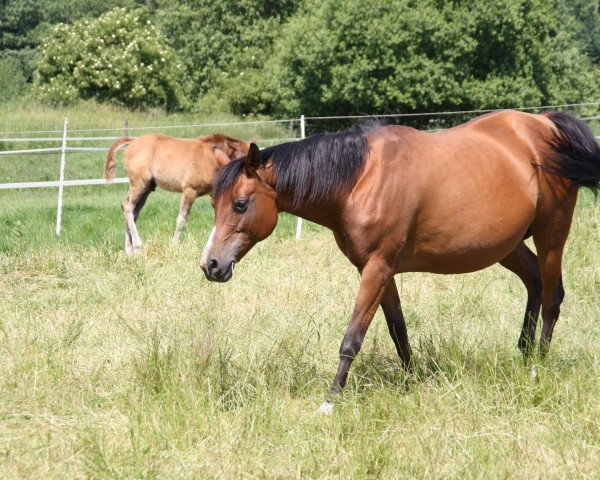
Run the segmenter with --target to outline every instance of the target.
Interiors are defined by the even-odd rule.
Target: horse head
[[[219,172],[213,193],[212,204],[215,211],[215,224],[200,260],[200,265],[207,279],[212,281],[225,282],[232,277],[234,266],[255,244],[269,236],[275,228],[278,218],[278,211],[275,201],[276,193],[267,180],[271,173],[271,165],[261,165],[261,155],[257,146],[252,142],[246,157],[232,161]]]

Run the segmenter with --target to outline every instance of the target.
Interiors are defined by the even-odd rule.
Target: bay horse
[[[542,358],[547,353],[564,295],[561,271],[563,250],[569,231],[580,186],[597,191],[600,185],[600,148],[588,126],[564,111],[536,115],[512,110],[483,115],[465,124],[435,133],[426,133],[404,126],[366,125],[343,132],[313,136],[298,142],[274,146],[261,151],[252,143],[246,157],[231,162],[218,173],[212,195],[216,223],[199,263],[208,280],[223,282],[231,278],[234,266],[256,243],[266,238],[275,228],[279,212],[288,212],[332,229],[338,247],[357,268],[361,277],[356,303],[339,352],[340,362],[330,393],[337,396],[345,386],[351,363],[358,353],[372,318],[381,304],[389,331],[403,365],[411,370],[411,350],[394,275],[401,272],[464,273],[480,270],[498,262],[521,279],[528,293],[525,315],[518,346],[527,358],[535,342],[536,323],[541,305],[543,324],[539,347]],[[531,234],[537,256],[523,242]],[[330,414],[332,406],[326,400],[321,410]]]
[[[105,178],[108,184],[114,178],[117,151],[124,146],[128,145],[124,153],[124,167],[131,183],[128,194],[122,205],[126,226],[126,234],[125,249],[128,254],[141,250],[142,242],[136,227],[136,221],[150,193],[158,186],[169,191],[182,193],[180,209],[173,238],[173,243],[178,243],[181,231],[188,219],[190,210],[196,198],[211,191],[216,172],[232,159],[245,156],[250,146],[243,141],[220,134],[215,134],[192,139],[185,139],[156,134],[147,134],[134,139],[123,137],[117,140],[110,146],[105,163]]]

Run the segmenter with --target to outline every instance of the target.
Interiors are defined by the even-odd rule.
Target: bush
[[[172,110],[181,107],[183,101],[178,85],[181,74],[181,68],[173,51],[168,45],[162,33],[151,23],[147,10],[143,9],[128,10],[117,8],[94,20],[83,20],[68,26],[63,24],[57,25],[52,34],[40,47],[33,92],[42,99],[54,104],[68,104],[81,99],[95,99],[102,102],[110,102],[135,108],[162,107]]]

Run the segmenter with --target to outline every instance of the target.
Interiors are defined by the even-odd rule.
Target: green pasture
[[[537,376],[532,378],[516,347],[526,297],[525,290],[516,276],[498,266],[472,274],[457,276],[407,274],[396,276],[418,368],[410,378],[401,369],[381,312],[377,313],[362,350],[351,370],[348,387],[330,418],[317,413],[337,368],[339,346],[351,313],[360,278],[324,229],[307,224],[301,241],[294,240],[295,218],[283,214],[274,235],[254,248],[236,268],[233,280],[225,285],[206,282],[196,262],[213,223],[212,210],[207,199],[198,199],[179,246],[170,245],[179,203],[179,195],[158,191],[151,195],[138,223],[145,245],[142,255],[128,258],[123,252],[124,228],[120,204],[126,192],[126,185],[65,188],[62,235],[54,237],[57,189],[0,191],[0,478],[597,478],[600,474],[600,291],[599,206],[589,192],[582,193],[564,259],[565,300],[548,359],[537,363]],[[1,182],[39,180],[45,175],[33,156],[20,165],[18,179],[7,158],[0,158]],[[101,176],[103,155],[69,155],[69,175]]]

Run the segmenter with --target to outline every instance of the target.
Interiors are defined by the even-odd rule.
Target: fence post
[[[66,159],[67,128],[68,123],[68,119],[66,116],[64,120],[63,139],[61,153],[60,175],[59,178],[59,186],[58,205],[57,209],[56,232],[57,237],[60,235],[62,215],[63,192],[64,188],[64,175]]]
[[[124,133],[125,137],[129,137],[128,121],[128,117],[125,117],[124,124]]]
[[[297,221],[296,240],[298,240],[301,238],[302,228],[302,218],[298,216]],[[300,121],[301,139],[305,139],[305,116],[301,114]]]

